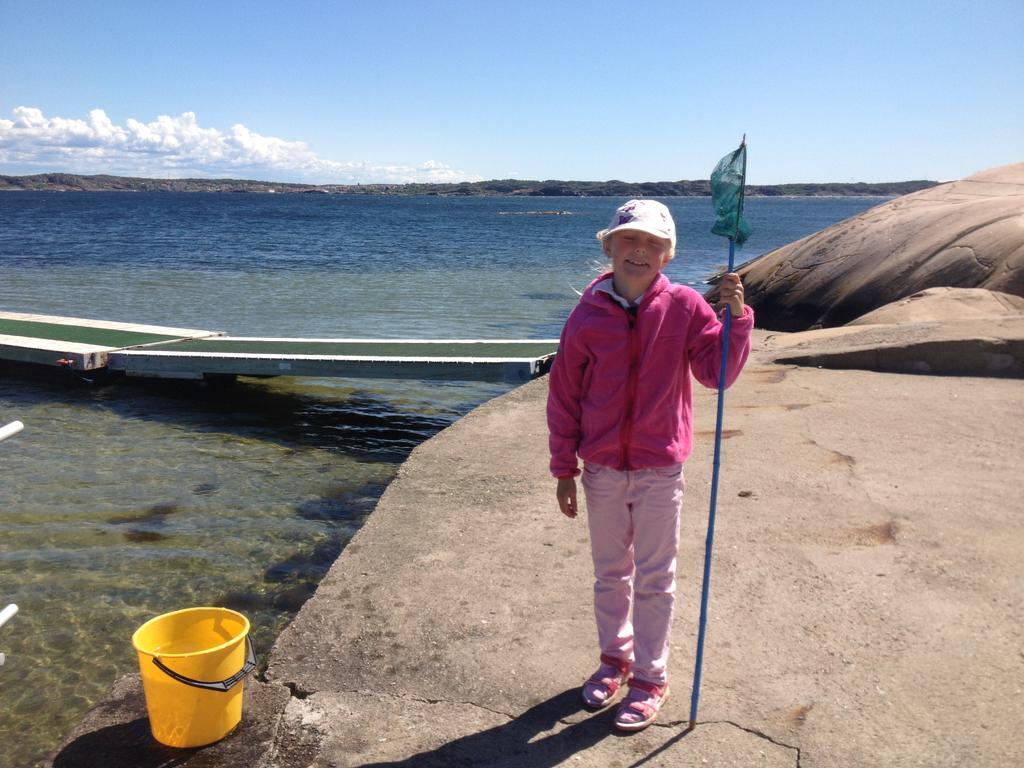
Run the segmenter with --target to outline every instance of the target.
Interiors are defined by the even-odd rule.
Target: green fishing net
[[[716,166],[710,177],[711,190],[715,216],[715,220],[711,233],[730,238],[737,245],[742,245],[748,238],[750,229],[743,217],[743,208],[746,162],[746,146],[744,141],[738,149],[722,158]]]

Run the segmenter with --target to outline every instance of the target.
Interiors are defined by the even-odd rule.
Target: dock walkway
[[[557,350],[558,340],[515,340],[327,339],[241,337],[218,331],[165,327],[46,315],[0,312],[0,360],[64,367],[85,372],[105,369],[131,376],[159,378],[192,379],[229,376],[316,376],[501,381],[522,382],[546,372]]]

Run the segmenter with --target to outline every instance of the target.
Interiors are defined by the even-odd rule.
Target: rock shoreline
[[[626,739],[610,735],[611,712],[592,715],[581,708],[577,688],[595,665],[587,527],[558,514],[547,468],[546,378],[531,382],[477,409],[412,451],[371,515],[274,645],[263,678],[247,682],[245,719],[233,735],[203,750],[169,750],[150,739],[138,674],[121,678],[42,766],[157,766],[289,768],[312,766],[669,766],[692,764],[823,767],[873,765],[992,767],[1024,763],[1019,727],[1024,715],[1024,588],[1018,572],[1024,533],[1017,478],[1024,459],[1024,298],[971,285],[906,288],[889,304],[883,289],[844,325],[792,333],[757,330],[751,360],[726,399],[726,429],[701,706],[696,729],[689,729],[689,699],[714,435],[715,392],[695,392],[695,453],[688,463],[670,677],[674,692],[656,726]],[[1024,179],[990,190],[1008,171],[998,169],[975,177],[964,195],[952,184],[907,199],[931,217],[965,201],[977,212],[978,183],[998,198],[992,252],[977,250],[959,234],[952,240],[933,232],[939,268],[908,256],[927,284],[971,250],[968,274],[1018,287],[1024,255],[1019,238],[1004,237],[1023,216]],[[894,231],[889,225],[862,232],[863,216],[850,220],[859,240],[852,245],[834,231],[801,240],[742,268],[755,306],[766,282],[782,286],[783,321],[820,325],[791,273],[794,249],[821,242],[858,258],[824,259],[826,279],[843,260],[853,276],[832,290],[800,288],[831,306],[846,289],[863,298],[863,271],[876,270],[875,285],[891,289],[885,248],[862,259],[858,247]]]
[[[658,725],[629,739],[611,736],[609,713],[592,715],[578,707],[578,686],[594,664],[587,526],[558,515],[546,469],[545,379],[532,382],[477,409],[413,451],[362,528],[273,648],[264,680],[248,683],[244,722],[229,738],[206,749],[185,752],[162,749],[149,740],[137,674],[119,680],[103,702],[88,714],[45,766],[107,765],[262,766],[508,766],[682,764],[813,766],[855,765],[1003,766],[1024,760],[1017,729],[1024,718],[1020,648],[1024,647],[1024,590],[1017,567],[1024,536],[1015,476],[1024,456],[1019,435],[1024,399],[1018,380],[983,377],[923,376],[778,365],[770,334],[757,330],[755,352],[739,382],[729,391],[708,636],[698,726],[686,730],[714,425],[714,392],[696,394],[696,450],[688,465],[677,613],[670,670],[675,691]]]
[[[28,176],[0,176],[0,191],[29,191],[214,192],[281,194],[363,194],[386,195],[568,197],[579,196],[611,196],[622,197],[655,196],[710,197],[710,184],[708,180],[650,182],[533,180],[514,179],[442,184],[358,184],[354,185],[281,183],[238,179],[158,179],[101,175],[51,173]],[[935,186],[937,181],[911,181],[871,183],[802,183],[775,185],[750,185],[747,190],[748,196],[848,196],[871,197],[901,195]]]

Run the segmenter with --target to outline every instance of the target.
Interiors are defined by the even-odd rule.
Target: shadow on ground
[[[151,737],[148,718],[142,717],[129,722],[111,725],[83,735],[64,747],[53,759],[53,768],[82,768],[86,766],[103,766],[107,768],[171,768],[185,764],[198,750],[174,748],[161,745]]]
[[[520,766],[524,768],[549,768],[563,763],[605,740],[625,740],[643,738],[635,734],[620,734],[613,729],[615,707],[575,722],[564,724],[565,720],[580,713],[579,688],[572,688],[532,708],[505,724],[453,740],[436,749],[414,755],[399,761],[367,763],[367,768],[449,768],[453,766]],[[668,741],[641,756],[629,750],[636,759],[628,768],[638,768],[690,733],[688,728],[674,734]]]

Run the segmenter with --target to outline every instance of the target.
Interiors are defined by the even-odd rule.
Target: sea
[[[411,449],[511,384],[324,378],[241,379],[232,387],[116,380],[61,370],[46,375],[0,366],[0,426],[18,419],[25,431],[0,444],[0,607],[15,602],[21,610],[0,632],[0,768],[21,768],[46,755],[118,676],[138,669],[130,635],[147,619],[168,611],[196,605],[226,605],[246,613],[258,654],[263,656],[361,525]],[[226,331],[233,335],[317,338],[556,339],[579,293],[604,266],[596,235],[623,201],[615,198],[400,196],[294,194],[9,192],[0,196],[0,310]],[[736,256],[741,263],[886,201],[883,197],[748,198],[745,212],[753,234]],[[672,280],[699,289],[728,262],[728,242],[709,233],[714,215],[709,198],[664,198],[678,225],[678,255],[664,270]]]

